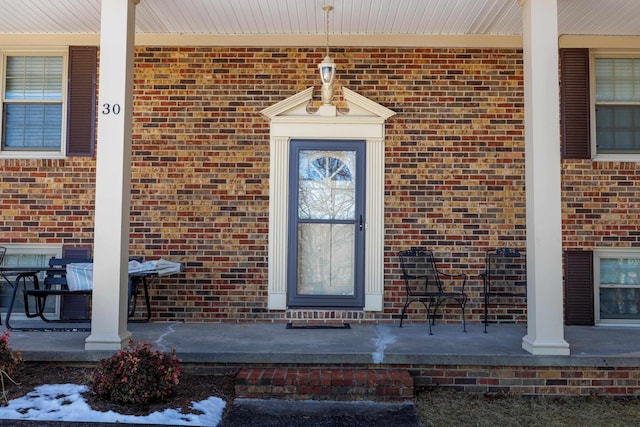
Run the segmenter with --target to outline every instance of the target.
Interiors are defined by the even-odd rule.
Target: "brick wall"
[[[595,246],[616,247],[640,247],[640,231],[638,227],[640,215],[638,208],[640,204],[640,167],[638,163],[630,162],[593,162],[576,160],[563,162],[563,180],[562,184],[563,206],[563,234],[564,246],[568,248],[590,248]]]
[[[93,238],[93,219],[95,188],[95,161],[82,158],[70,157],[64,160],[36,160],[0,159],[0,242],[13,243],[64,243],[70,245],[92,244]]]
[[[443,386],[466,392],[481,393],[499,393],[519,395],[558,396],[566,395],[587,396],[597,395],[618,396],[636,396],[640,394],[640,369],[636,367],[608,367],[596,366],[590,367],[500,366],[433,365],[417,367],[411,371],[417,387]]]
[[[185,260],[189,271],[179,278],[162,278],[153,289],[154,316],[161,319],[216,321],[286,320],[286,313],[267,311],[269,124],[258,112],[312,85],[319,101],[317,66],[324,55],[322,48],[219,48],[140,47],[136,48],[131,217],[131,253]],[[469,273],[470,323],[481,319],[480,280],[485,250],[502,246],[525,247],[524,147],[522,54],[518,50],[398,48],[335,48],[331,54],[338,65],[336,99],[340,101],[340,86],[345,86],[398,113],[386,125],[385,228],[385,312],[354,317],[357,321],[398,319],[404,296],[396,252],[411,246],[428,246],[436,252],[443,270]],[[92,244],[95,158],[70,158],[63,160],[1,160],[0,241],[36,243]],[[639,174],[636,163],[597,163],[575,161],[563,163],[564,246],[622,245],[639,247],[637,197],[633,190]],[[505,310],[505,319],[523,322],[525,309]],[[459,322],[459,313],[443,310],[446,321]],[[416,305],[410,319],[424,320]]]
[[[332,399],[340,400],[348,373],[370,370],[383,372],[392,377],[398,378],[400,373],[409,373],[413,380],[413,389],[417,392],[434,387],[442,387],[462,392],[496,395],[553,397],[566,396],[594,396],[627,397],[640,395],[640,368],[635,366],[516,366],[419,364],[397,365],[300,365],[286,364],[288,365],[259,364],[253,365],[218,364],[206,367],[220,374],[240,371],[236,388],[237,392],[247,397],[268,396],[295,398],[294,393],[300,393],[301,380],[288,380],[289,389],[283,386],[293,372],[295,377],[310,378],[313,372],[326,381],[342,379],[342,383],[336,383],[332,391],[327,385],[327,390],[321,389],[314,393],[314,398],[325,398],[328,393],[333,393]],[[411,384],[403,378],[404,389],[396,385],[395,395],[406,397],[406,390]],[[353,396],[351,400],[357,400],[359,396]],[[298,398],[309,397],[301,394]],[[323,371],[329,374],[320,376]],[[387,393],[386,398],[394,396]]]

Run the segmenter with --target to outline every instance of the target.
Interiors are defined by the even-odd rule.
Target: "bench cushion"
[[[83,291],[92,289],[93,281],[93,263],[72,263],[66,265],[66,273],[67,285],[70,291]]]

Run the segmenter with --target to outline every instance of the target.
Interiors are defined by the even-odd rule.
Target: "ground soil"
[[[188,369],[183,368],[176,391],[172,397],[164,401],[153,403],[145,407],[122,405],[102,400],[90,392],[84,394],[85,399],[92,408],[102,412],[111,410],[120,414],[137,415],[141,416],[168,408],[181,409],[183,413],[196,412],[191,407],[192,402],[202,401],[212,396],[218,397],[226,401],[225,411],[230,408],[235,395],[234,388],[235,375],[232,371],[226,375],[211,375],[196,373]],[[92,366],[66,366],[49,363],[26,363],[20,370],[11,375],[15,383],[5,378],[4,383],[5,398],[9,400],[21,397],[34,390],[35,387],[46,384],[87,384],[93,370]],[[6,405],[4,398],[0,397],[0,405]]]
[[[472,394],[456,392],[446,388],[421,388],[415,400],[416,409],[424,427],[449,425],[478,427],[519,426],[578,426],[583,425],[608,427],[613,426],[640,426],[640,401],[637,396],[620,398],[596,396],[581,397],[541,398],[502,395]],[[169,408],[180,409],[184,412],[196,412],[191,409],[191,402],[204,400],[214,395],[226,401],[225,414],[233,407],[235,373],[231,372],[226,375],[215,375],[203,374],[184,368],[175,395],[166,401],[154,403],[145,408],[115,404],[101,400],[89,392],[85,393],[85,399],[90,406],[99,411],[112,410],[121,414],[144,415]],[[10,400],[23,396],[39,385],[69,383],[86,385],[93,370],[91,366],[65,366],[49,363],[28,363],[12,377],[18,384],[4,380],[6,398]],[[0,395],[0,404],[5,403]],[[45,424],[32,424],[40,426]]]

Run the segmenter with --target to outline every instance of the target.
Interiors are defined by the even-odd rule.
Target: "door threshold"
[[[311,322],[313,323],[303,322],[291,322],[286,324],[286,329],[351,329],[350,323],[339,323],[335,322],[327,323]]]

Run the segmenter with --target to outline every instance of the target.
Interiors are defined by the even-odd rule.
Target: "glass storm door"
[[[291,144],[290,161],[290,193],[288,254],[288,302],[290,307],[343,307],[362,308],[364,304],[363,269],[364,243],[364,185],[365,141],[345,141],[293,140]]]

